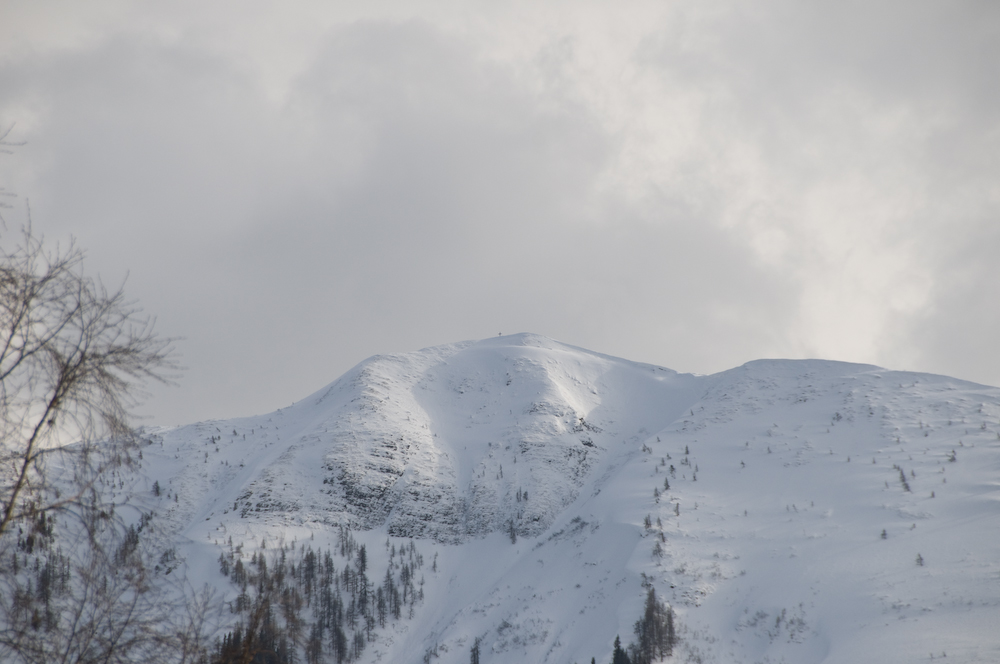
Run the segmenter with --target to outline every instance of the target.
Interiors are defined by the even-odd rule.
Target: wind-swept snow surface
[[[331,548],[342,525],[368,547],[374,568],[385,567],[389,549],[415,540],[423,558],[424,598],[410,617],[377,631],[360,661],[465,663],[478,636],[483,662],[608,662],[616,634],[628,644],[650,586],[676,611],[680,642],[672,661],[731,662],[980,662],[1000,662],[1000,390],[949,378],[826,361],[757,361],[714,376],[693,376],[582,350],[527,333],[368,359],[320,392],[268,415],[151,432],[141,471],[126,488],[137,504],[156,510],[160,536],[176,542],[193,578],[234,592],[215,562],[231,538],[248,558],[264,543],[299,541]],[[164,489],[157,498],[149,491],[155,481]]]

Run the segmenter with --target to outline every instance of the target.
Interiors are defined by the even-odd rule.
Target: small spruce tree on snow
[[[905,471],[900,467],[899,470],[900,480],[903,487],[904,491],[910,492],[911,490],[906,477]]]
[[[621,646],[620,638],[616,635],[614,646],[613,655],[611,664],[632,664],[625,650]]]
[[[366,573],[367,567],[367,556],[366,549],[365,545],[362,545],[359,550],[357,556],[356,562],[358,573],[362,575]]]
[[[632,654],[631,660],[632,664],[650,664],[655,661],[659,661],[672,654],[673,648],[676,642],[672,609],[657,599],[654,588],[650,588],[647,595],[643,618],[635,622],[634,631],[638,641],[630,645],[629,649]]]
[[[470,664],[480,664],[480,638],[476,637],[470,652]]]

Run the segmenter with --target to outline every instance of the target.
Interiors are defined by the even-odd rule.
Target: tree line
[[[399,547],[387,540],[388,566],[378,582],[370,577],[366,545],[358,545],[348,528],[340,527],[335,554],[328,550],[320,552],[305,544],[282,545],[271,551],[264,549],[254,552],[244,566],[241,546],[232,546],[219,557],[220,572],[229,578],[239,592],[229,608],[237,617],[236,625],[216,643],[210,664],[292,664],[304,660],[309,664],[353,662],[358,659],[380,630],[396,621],[413,617],[417,606],[423,599],[424,576],[416,577],[425,562],[412,541]]]

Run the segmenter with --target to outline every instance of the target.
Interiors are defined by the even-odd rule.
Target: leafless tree
[[[138,526],[121,518],[106,489],[119,473],[138,462],[144,441],[130,423],[130,413],[147,380],[165,381],[174,369],[171,340],[156,336],[152,322],[120,289],[111,291],[83,272],[83,253],[75,244],[50,250],[27,224],[14,246],[0,246],[0,660],[30,664],[46,662],[83,663],[167,662],[192,664],[204,658],[209,613],[217,604],[208,593],[183,592],[169,577],[170,563],[146,541],[151,515],[138,512]]]
[[[8,547],[0,557],[7,570],[0,578],[0,660],[34,664],[125,664],[135,662],[155,664],[194,664],[205,659],[208,628],[219,605],[208,591],[201,594],[177,592],[167,585],[163,569],[148,564],[154,557],[139,534],[150,521],[142,518],[138,530],[134,525],[123,529],[112,516],[98,509],[87,513],[87,528],[71,528],[76,537],[67,537],[65,529],[55,538],[52,531],[35,529],[33,546]]]
[[[83,252],[73,244],[63,250],[48,251],[27,225],[14,248],[0,247],[0,474],[0,537],[16,522],[79,503],[100,476],[110,468],[130,463],[138,441],[129,423],[129,410],[143,381],[162,380],[173,367],[170,341],[156,336],[150,320],[119,290],[112,292],[82,272]],[[51,482],[46,463],[54,450],[73,455],[73,482]]]

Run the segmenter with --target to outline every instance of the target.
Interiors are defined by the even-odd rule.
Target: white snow
[[[333,544],[335,526],[349,524],[371,553],[373,569],[384,568],[386,537],[399,544],[415,537],[426,562],[438,554],[437,573],[424,563],[425,598],[413,618],[381,631],[362,661],[417,663],[432,649],[439,662],[465,662],[474,637],[482,637],[482,662],[608,662],[616,633],[627,643],[645,598],[644,584],[651,584],[676,610],[682,642],[673,660],[712,662],[847,662],[1000,662],[1000,390],[940,376],[828,361],[761,360],[712,376],[685,375],[576,348],[526,333],[368,359],[320,392],[268,415],[149,431],[141,469],[125,488],[135,505],[156,510],[159,536],[179,547],[193,585],[207,582],[233,593],[215,562],[227,539],[246,544],[245,556],[266,541],[314,540],[318,548]],[[519,532],[516,544],[506,534],[511,521]],[[164,490],[158,499],[149,491],[156,480]],[[662,531],[662,557],[653,556]]]

